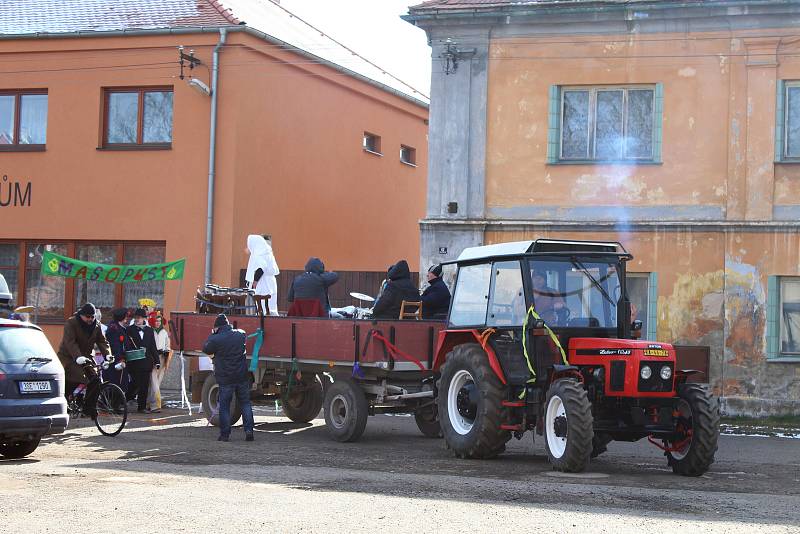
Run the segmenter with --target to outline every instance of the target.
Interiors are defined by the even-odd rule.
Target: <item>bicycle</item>
[[[83,366],[84,372],[88,380],[87,384],[78,386],[79,391],[72,394],[68,400],[68,411],[71,418],[85,416],[92,419],[100,432],[104,435],[113,437],[119,434],[126,424],[128,412],[126,396],[120,387],[103,379],[101,371],[109,368],[112,362],[106,361],[99,365],[91,358],[82,356],[76,359],[76,363]],[[116,364],[118,369],[125,364]]]

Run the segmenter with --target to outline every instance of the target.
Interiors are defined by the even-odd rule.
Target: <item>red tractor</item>
[[[713,462],[719,435],[719,405],[707,386],[690,381],[696,370],[676,368],[676,354],[672,344],[640,340],[642,323],[631,317],[631,305],[626,292],[626,262],[633,258],[619,243],[539,240],[467,248],[454,263],[458,268],[447,328],[439,333],[433,369],[440,373],[436,391],[438,414],[446,443],[460,458],[491,458],[501,453],[512,436],[520,439],[527,430],[535,430],[544,440],[550,463],[558,471],[579,472],[612,441],[635,441],[646,438],[663,450],[674,473],[694,477],[705,473]]]

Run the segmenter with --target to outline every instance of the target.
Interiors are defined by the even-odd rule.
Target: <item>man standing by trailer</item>
[[[203,348],[203,352],[212,356],[214,364],[214,375],[219,387],[219,410],[220,432],[218,441],[229,441],[231,426],[230,406],[233,395],[235,394],[242,412],[243,424],[247,441],[254,441],[254,419],[250,397],[250,383],[245,353],[246,334],[243,330],[233,328],[224,314],[220,314],[215,321],[211,336],[206,341]]]

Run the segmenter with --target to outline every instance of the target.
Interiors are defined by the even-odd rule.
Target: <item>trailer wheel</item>
[[[311,381],[302,381],[298,384],[288,393],[284,392],[282,396],[282,405],[284,414],[292,421],[298,423],[306,423],[316,418],[319,413],[323,403],[323,386],[317,374],[312,376]]]
[[[677,447],[676,451],[669,451],[665,453],[674,473],[686,476],[699,476],[705,473],[714,461],[719,435],[719,406],[717,401],[705,386],[698,384],[684,384],[678,387],[679,401],[676,408],[678,415],[676,425],[679,438],[664,443],[672,447]]]
[[[593,447],[593,421],[590,404],[586,391],[579,382],[569,379],[561,379],[552,383],[547,392],[544,419],[546,452],[554,470],[568,472],[582,472],[589,462]]]
[[[506,417],[507,409],[502,406],[502,401],[505,397],[502,383],[490,367],[486,353],[478,344],[464,344],[456,347],[447,356],[446,361],[441,370],[441,377],[437,402],[442,432],[448,447],[452,449],[456,457],[467,458],[493,458],[504,450],[505,444],[511,437],[510,433],[499,428]]]
[[[214,426],[219,426],[218,400],[219,394],[219,386],[212,372],[204,381],[201,396],[203,412],[209,423]],[[235,395],[231,402],[231,426],[235,425],[241,417],[241,411]]]
[[[350,442],[359,440],[365,429],[369,410],[367,399],[363,391],[355,381],[349,378],[336,379],[326,392],[324,402],[324,414],[327,428],[330,435],[334,440],[341,442]]]
[[[436,405],[434,404],[415,411],[415,421],[419,429],[424,436],[430,438],[442,438],[443,435],[440,422],[438,416],[438,411]]]

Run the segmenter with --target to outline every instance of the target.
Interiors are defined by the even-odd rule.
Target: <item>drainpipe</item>
[[[217,103],[219,64],[219,53],[226,41],[226,28],[219,29],[220,39],[213,51],[213,58],[211,90],[210,133],[208,177],[207,218],[204,284],[211,283],[212,267],[213,223],[216,147]]]

